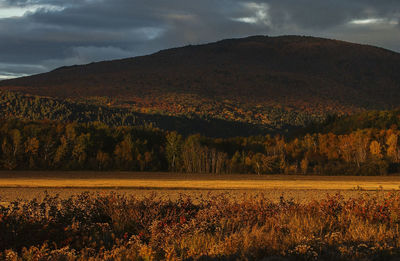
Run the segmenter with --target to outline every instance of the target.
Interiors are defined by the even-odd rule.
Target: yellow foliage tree
[[[397,143],[398,145],[398,137],[396,134],[392,133],[393,134],[389,134],[386,141],[387,146],[387,156],[397,163],[399,162],[399,149]]]
[[[375,140],[371,142],[370,147],[370,152],[374,157],[378,158],[382,158],[382,154],[381,147],[380,143],[377,141]]]

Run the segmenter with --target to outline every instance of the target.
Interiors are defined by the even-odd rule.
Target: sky
[[[44,72],[66,65],[83,64],[98,61],[125,58],[148,54],[167,48],[211,42],[229,38],[237,38],[255,35],[303,35],[321,37],[374,45],[400,52],[400,0],[266,0],[262,1],[228,0],[0,0],[0,80]]]

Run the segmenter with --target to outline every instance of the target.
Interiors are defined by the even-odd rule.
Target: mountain
[[[400,54],[380,48],[334,40],[297,36],[268,37],[264,36],[254,36],[248,38],[224,40],[214,43],[165,50],[146,56],[93,63],[85,65],[62,67],[50,72],[21,78],[0,81],[0,90],[16,90],[28,94],[76,100],[111,106],[124,107],[143,113],[155,112],[171,116],[194,115],[208,119],[218,119],[263,125],[270,125],[281,120],[280,127],[287,125],[303,125],[311,119],[319,118],[328,113],[349,113],[372,109],[391,109],[398,106],[400,99]],[[287,115],[287,120],[281,121],[282,114]]]

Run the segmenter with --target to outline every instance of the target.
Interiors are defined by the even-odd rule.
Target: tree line
[[[383,129],[365,129],[339,135],[332,133],[307,134],[300,137],[289,139],[279,135],[273,136],[268,135],[260,136],[229,138],[210,138],[199,135],[182,136],[176,132],[163,131],[157,128],[145,127],[109,126],[102,123],[65,123],[53,121],[29,121],[11,119],[0,121],[0,151],[1,169],[14,170],[117,170],[138,171],[166,171],[190,173],[221,173],[292,174],[343,175],[383,175],[400,171],[400,131],[395,128]]]

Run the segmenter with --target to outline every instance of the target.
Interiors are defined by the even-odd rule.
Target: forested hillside
[[[256,36],[240,39],[231,39],[203,45],[182,47],[161,51],[151,55],[120,60],[101,62],[78,66],[63,67],[47,73],[0,82],[0,88],[4,90],[18,90],[24,93],[86,101],[100,99],[107,100],[107,105],[125,107],[146,113],[154,111],[174,116],[188,115],[263,125],[273,125],[280,120],[281,111],[293,113],[295,118],[289,121],[304,121],[304,112],[315,118],[328,113],[352,113],[368,109],[391,109],[398,106],[400,98],[400,54],[375,47],[319,38],[292,36],[275,37]]]
[[[374,128],[379,129],[386,129],[393,128],[397,129],[400,125],[400,110],[386,111],[377,111],[373,110],[371,111],[367,111],[350,115],[330,115],[323,121],[312,124],[303,130],[303,132],[305,131],[317,133],[320,132],[326,133],[331,132],[337,134],[343,134],[362,129]]]
[[[177,131],[184,135],[200,133],[200,134],[211,137],[223,137],[246,136],[256,135],[270,133],[274,133],[278,131],[286,132],[291,129],[298,128],[302,128],[315,121],[319,122],[324,119],[324,114],[317,117],[307,113],[303,113],[292,111],[288,111],[281,108],[265,108],[264,117],[269,118],[268,123],[263,123],[259,121],[233,120],[226,119],[205,113],[201,116],[196,114],[181,114],[175,116],[154,110],[150,111],[138,111],[133,108],[107,105],[110,99],[97,97],[96,99],[76,101],[37,96],[5,91],[0,91],[0,118],[16,118],[28,120],[55,120],[65,122],[76,122],[80,123],[99,122],[103,123],[109,126],[151,126],[160,128],[164,130]]]

